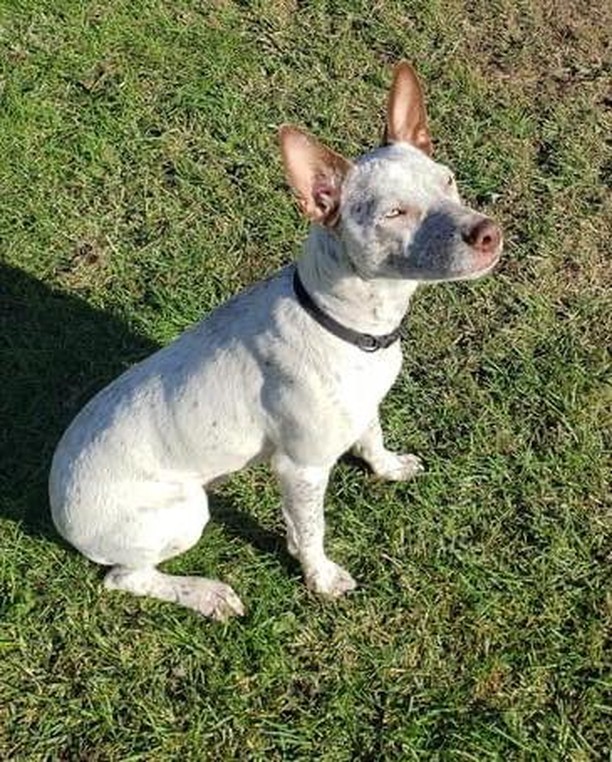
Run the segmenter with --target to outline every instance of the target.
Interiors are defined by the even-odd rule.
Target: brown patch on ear
[[[405,60],[395,66],[393,82],[391,87],[387,105],[387,123],[383,139],[384,143],[405,142],[411,143],[428,155],[432,154],[433,147],[429,131],[422,87],[414,70]]]
[[[290,125],[283,125],[279,130],[281,150],[287,181],[295,192],[302,211],[311,221],[330,227],[336,226],[339,218],[339,207],[342,184],[351,164],[348,160],[320,143],[311,135]]]

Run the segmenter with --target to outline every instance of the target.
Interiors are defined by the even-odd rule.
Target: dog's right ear
[[[287,181],[295,192],[302,211],[314,222],[332,228],[338,222],[341,188],[345,177],[351,165],[349,161],[317,141],[314,137],[290,125],[282,125],[279,131],[281,150]]]

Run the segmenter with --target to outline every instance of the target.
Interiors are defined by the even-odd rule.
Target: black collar
[[[401,325],[389,334],[377,336],[356,331],[341,324],[322,310],[314,301],[306,290],[301,280],[296,266],[294,270],[293,281],[293,288],[299,303],[320,325],[339,338],[356,346],[364,352],[374,352],[380,349],[386,349],[400,338]]]

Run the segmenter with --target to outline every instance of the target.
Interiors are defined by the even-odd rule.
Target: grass
[[[0,758],[14,760],[411,760],[601,760],[610,758],[610,511],[606,447],[610,426],[609,347],[612,334],[609,270],[610,182],[609,133],[610,11],[605,3],[317,2],[101,2],[5,0],[0,11],[0,190],[0,343],[3,388],[0,397]],[[417,63],[427,87],[437,155],[455,169],[465,198],[503,223],[508,246],[498,274],[479,283],[442,285],[419,292],[408,319],[404,372],[383,407],[389,442],[423,454],[429,473],[411,485],[381,485],[347,463],[336,467],[328,495],[329,548],[362,584],[358,592],[337,604],[323,604],[306,593],[297,568],[283,555],[277,493],[266,468],[234,477],[214,498],[215,520],[197,547],[168,566],[179,572],[214,574],[233,584],[248,607],[247,618],[217,626],[176,607],[100,591],[100,571],[58,540],[47,513],[46,480],[50,456],[63,429],[85,400],[127,366],[168,340],[235,291],[295,257],[305,229],[283,182],[274,130],[287,120],[307,127],[350,156],[368,149],[379,137],[390,64],[403,56]]]

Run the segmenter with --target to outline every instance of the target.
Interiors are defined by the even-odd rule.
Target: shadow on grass
[[[227,536],[245,540],[259,552],[274,556],[287,574],[294,576],[300,572],[299,563],[287,552],[285,538],[280,533],[264,527],[249,514],[237,508],[223,495],[213,493],[209,495],[211,515],[211,520],[222,527],[224,532]]]
[[[0,392],[0,516],[20,521],[28,533],[57,538],[50,519],[47,495],[47,481],[50,462],[55,446],[69,422],[88,399],[127,367],[158,348],[155,343],[131,331],[121,320],[93,308],[81,300],[49,287],[20,270],[0,264],[0,361],[2,385]]]
[[[97,392],[128,367],[159,348],[156,343],[136,333],[118,318],[91,307],[78,298],[49,287],[20,270],[0,264],[0,361],[2,388],[0,392],[0,517],[20,522],[27,534],[47,537],[63,544],[53,527],[48,506],[47,481],[53,451],[64,430],[81,407]],[[295,563],[286,552],[281,536],[262,527],[251,516],[236,509],[221,495],[212,495],[211,500],[214,520],[223,526],[229,536],[238,536],[262,552],[277,555],[285,566],[295,572]]]

